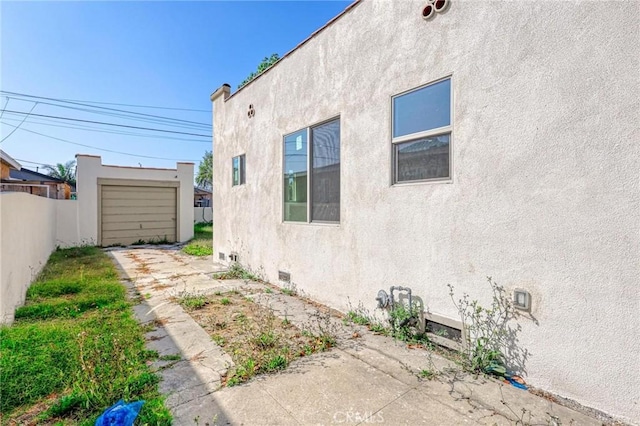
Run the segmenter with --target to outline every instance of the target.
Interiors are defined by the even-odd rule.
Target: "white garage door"
[[[106,246],[118,244],[128,245],[139,242],[176,242],[177,215],[176,204],[176,188],[133,186],[119,186],[103,185],[101,193],[101,245]]]

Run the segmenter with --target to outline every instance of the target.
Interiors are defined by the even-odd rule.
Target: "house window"
[[[392,138],[394,167],[393,176],[393,183],[402,183],[407,182],[449,180],[451,176],[451,79],[447,78],[393,97],[392,102]]]
[[[339,222],[340,218],[340,123],[339,119],[335,119],[306,129],[298,131],[284,137],[284,220],[296,222]]]
[[[239,156],[233,157],[232,162],[232,186],[241,185],[245,183],[245,154]]]

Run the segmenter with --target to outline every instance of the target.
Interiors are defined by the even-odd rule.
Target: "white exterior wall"
[[[55,200],[24,193],[5,192],[0,194],[0,238],[1,242],[0,253],[0,323],[9,323],[13,321],[15,308],[23,304],[29,285],[47,262],[49,256],[57,246],[64,247],[77,245],[79,241],[77,231],[77,203],[73,200]]]
[[[156,169],[102,165],[100,156],[77,155],[77,195],[79,206],[79,231],[81,239],[88,244],[98,244],[98,228],[100,220],[98,210],[99,201],[98,196],[98,178],[125,179],[150,180],[179,182],[178,193],[179,217],[178,239],[181,243],[193,238],[193,190],[194,168],[193,163],[185,163],[177,162],[177,169]]]
[[[213,212],[212,207],[194,207],[194,223],[208,222],[212,222],[213,218]]]
[[[360,301],[373,310],[377,291],[395,285],[410,286],[429,311],[454,318],[458,315],[448,295],[447,282],[488,306],[491,300],[486,275],[510,289],[525,288],[533,297],[531,317],[522,317],[519,345],[529,351],[525,380],[536,386],[633,422],[640,419],[640,382],[634,378],[640,370],[640,212],[640,131],[640,72],[640,2],[453,2],[448,11],[427,22],[419,16],[425,1],[396,2],[365,0],[226,102],[223,95],[214,99],[214,246],[218,252],[238,252],[242,263],[254,268],[263,267],[269,281],[278,282],[277,270],[289,271],[298,288],[315,299],[344,310]],[[391,186],[391,96],[452,74],[453,107],[452,136],[453,182]],[[283,223],[282,136],[338,115],[341,123],[341,219],[339,225]],[[246,153],[246,185],[231,187],[231,157]],[[254,118],[247,117],[249,103],[256,109]]]

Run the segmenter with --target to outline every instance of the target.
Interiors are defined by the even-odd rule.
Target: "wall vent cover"
[[[439,345],[456,350],[461,350],[464,344],[463,333],[463,326],[461,321],[453,319],[437,314],[425,312],[425,331],[430,339]]]
[[[278,270],[278,277],[280,281],[289,282],[291,281],[290,273]]]
[[[223,252],[219,252],[219,260],[225,260],[226,258],[225,254]]]

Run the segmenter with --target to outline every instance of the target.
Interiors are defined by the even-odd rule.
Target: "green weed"
[[[250,280],[259,282],[262,280],[252,273],[247,270],[243,268],[241,264],[236,262],[230,267],[229,271],[214,274],[213,278],[220,280],[231,279],[235,279]]]
[[[128,401],[142,399],[147,401],[140,414],[140,419],[148,424],[169,425],[172,419],[157,390],[158,377],[150,372],[146,363],[158,354],[144,349],[143,329],[134,318],[116,271],[106,254],[94,247],[83,246],[54,252],[36,281],[28,291],[26,304],[16,316],[16,322],[10,327],[0,327],[0,414],[10,422],[14,416],[36,405],[37,422],[51,423],[55,420],[62,423],[93,424],[99,413],[122,397]],[[51,394],[60,396],[51,401]]]
[[[183,293],[177,298],[177,302],[187,311],[191,311],[203,308],[208,302],[206,296],[202,295],[198,295],[187,293]]]
[[[189,255],[198,256],[208,256],[213,254],[212,238],[213,234],[213,229],[211,224],[201,223],[194,224],[194,237],[187,245],[182,248],[183,252]]]
[[[459,312],[464,328],[463,333],[465,362],[464,366],[469,370],[475,372],[481,372],[501,376],[506,375],[505,358],[504,353],[511,342],[515,341],[515,337],[520,330],[519,325],[511,329],[508,323],[516,316],[516,312],[511,301],[507,296],[504,288],[495,283],[489,276],[487,280],[492,292],[492,300],[489,307],[484,307],[476,300],[471,300],[466,293],[456,302],[454,298],[454,287],[448,284],[450,296]],[[527,352],[523,353],[517,348],[510,351],[514,357],[525,357]]]

